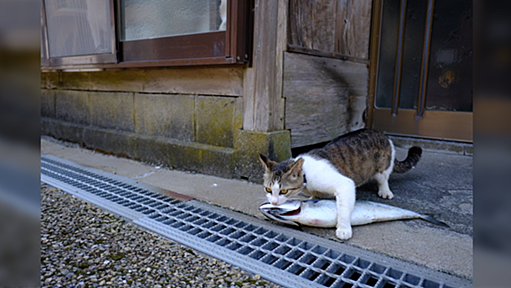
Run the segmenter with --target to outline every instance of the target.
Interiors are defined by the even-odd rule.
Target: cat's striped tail
[[[399,160],[395,159],[394,162],[393,172],[398,173],[404,173],[412,169],[413,169],[420,159],[421,158],[422,150],[420,147],[414,146],[409,149],[408,154],[406,159],[402,161],[397,161]]]

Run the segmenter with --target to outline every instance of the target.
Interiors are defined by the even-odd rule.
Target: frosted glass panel
[[[419,92],[419,81],[421,64],[427,1],[421,0],[407,1],[403,47],[402,70],[400,87],[399,108],[404,109],[416,109],[417,101],[417,96]],[[378,82],[378,88],[376,100],[376,106],[380,108],[391,108],[393,100],[396,64],[396,55],[398,38],[400,11],[400,0],[387,0],[383,6],[381,47],[380,52]]]
[[[147,39],[180,35],[187,34],[201,33],[226,29],[226,0],[121,0],[122,21],[121,36],[122,40],[130,40]]]
[[[448,1],[437,1],[435,4],[435,15],[432,26],[431,54],[429,66],[426,105],[426,110],[455,111],[473,112],[473,64],[472,51],[473,35],[472,22],[473,2],[465,0],[450,0]]]
[[[379,71],[377,81],[377,88],[376,106],[380,108],[388,108],[392,107],[393,93],[394,73],[395,69],[395,60],[397,45],[397,33],[399,26],[399,0],[387,0],[381,9],[383,9],[382,20],[380,52],[379,61]]]
[[[408,1],[407,6],[403,49],[402,70],[400,88],[399,109],[417,109],[417,103],[420,86],[420,75],[422,60],[422,56],[424,41],[424,33],[426,21],[427,1]]]
[[[472,112],[473,108],[472,99],[472,21],[473,1],[465,0],[451,0],[447,1],[435,1],[432,29],[426,99],[426,110]],[[427,1],[423,0],[407,1],[406,12],[405,33],[403,48],[402,68],[399,104],[399,109],[417,109],[421,70],[427,7]],[[379,62],[377,81],[376,108],[388,108],[392,106],[395,79],[397,42],[399,30],[399,8],[400,0],[386,0],[383,8]]]
[[[112,53],[112,40],[113,34],[110,15],[110,1],[86,0],[46,0],[45,3],[47,22],[50,57],[75,56],[81,55],[102,54]]]

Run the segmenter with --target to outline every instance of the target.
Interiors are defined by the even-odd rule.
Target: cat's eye
[[[281,189],[280,192],[280,194],[285,194],[289,191],[286,189]]]
[[[272,191],[272,189],[268,187],[265,187],[266,192],[271,193]]]

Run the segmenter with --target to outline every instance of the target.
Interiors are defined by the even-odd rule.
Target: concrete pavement
[[[473,275],[472,246],[473,193],[472,188],[472,157],[464,155],[465,149],[447,149],[425,143],[425,149],[421,160],[415,169],[405,174],[395,174],[391,176],[389,185],[396,197],[391,200],[385,200],[378,197],[376,183],[369,182],[358,189],[357,198],[393,205],[425,214],[431,214],[437,219],[447,223],[451,228],[439,227],[421,220],[398,221],[354,227],[353,236],[346,244],[362,248],[472,280]],[[258,205],[266,200],[265,193],[261,185],[240,180],[226,179],[212,176],[172,170],[160,167],[158,163],[148,164],[104,154],[81,148],[77,145],[57,141],[51,138],[43,137],[41,141],[41,152],[133,179],[198,199],[202,201],[234,210],[260,218],[264,218],[258,211]],[[337,241],[334,230],[304,227],[304,231]],[[407,150],[398,146],[410,147],[406,141],[396,141],[398,159],[404,159]],[[253,161],[258,161],[256,154]]]

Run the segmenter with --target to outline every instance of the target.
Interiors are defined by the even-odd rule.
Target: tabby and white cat
[[[351,238],[352,234],[350,219],[355,203],[355,191],[356,187],[371,179],[375,179],[379,187],[378,195],[383,198],[392,199],[394,196],[388,185],[388,178],[392,172],[401,173],[407,172],[415,166],[421,157],[422,151],[421,147],[413,147],[409,149],[407,158],[403,161],[396,161],[395,156],[395,151],[392,141],[379,131],[370,129],[362,129],[340,136],[322,148],[316,149],[301,155],[296,158],[277,163],[263,155],[259,156],[266,169],[264,176],[264,185],[269,203],[276,205],[281,204],[294,195],[301,191],[306,195],[316,198],[336,198],[337,210],[337,225],[336,236],[343,240]]]

